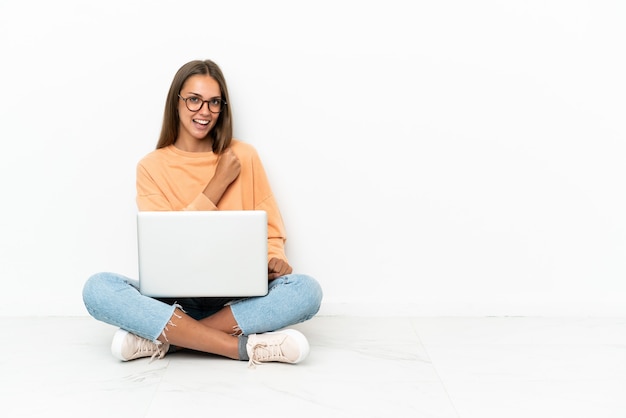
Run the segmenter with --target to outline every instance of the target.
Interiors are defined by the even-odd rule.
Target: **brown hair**
[[[228,104],[222,108],[215,126],[207,135],[212,141],[213,152],[218,154],[227,149],[231,142],[232,138],[232,117],[230,109],[230,104],[226,82],[222,72],[216,63],[210,60],[195,60],[185,64],[179,69],[174,77],[167,96],[164,113],[162,129],[160,135],[156,148],[158,149],[171,145],[176,141],[179,132],[179,119],[178,108],[179,94],[184,84],[188,78],[194,75],[208,75],[218,82],[221,92],[221,98]]]

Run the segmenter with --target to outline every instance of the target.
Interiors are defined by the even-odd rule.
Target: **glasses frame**
[[[185,98],[178,94],[178,97],[184,101],[186,106],[189,111],[193,112],[197,112],[201,110],[205,103],[207,103],[208,111],[214,114],[219,114],[224,108],[228,103],[220,97],[214,97],[207,100],[202,100],[202,98],[197,96],[190,96]],[[198,109],[194,110],[189,107],[188,100],[192,98],[196,99],[201,100],[201,104]],[[220,105],[220,110],[216,112],[211,109],[210,101],[215,99],[219,99],[221,104]]]

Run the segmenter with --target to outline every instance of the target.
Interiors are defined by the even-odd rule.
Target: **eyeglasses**
[[[180,95],[177,96],[185,102],[186,106],[190,111],[194,112],[198,111],[203,107],[204,103],[208,104],[209,111],[212,113],[219,113],[222,111],[223,107],[227,105],[226,101],[225,101],[218,97],[215,97],[208,100],[203,100],[199,97],[195,96],[192,96],[185,98]]]

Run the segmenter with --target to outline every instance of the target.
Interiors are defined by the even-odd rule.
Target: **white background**
[[[296,271],[314,275],[324,286],[325,298],[321,313],[372,315],[626,315],[626,168],[625,161],[626,113],[626,7],[622,1],[314,1],[156,1],[2,0],[0,7],[0,100],[1,154],[0,278],[3,282],[0,315],[87,315],[81,300],[82,283],[93,273],[108,270],[136,277],[135,200],[135,165],[157,143],[166,93],[175,71],[188,60],[210,58],[222,67],[229,85],[237,138],[255,145],[265,165],[288,228],[288,254]]]

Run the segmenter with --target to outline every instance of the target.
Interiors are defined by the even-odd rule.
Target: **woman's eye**
[[[196,97],[189,97],[188,99],[190,103],[195,104],[199,103],[200,101],[200,99]]]
[[[221,99],[217,98],[214,98],[210,100],[210,104],[213,105],[217,106],[218,105],[221,103]]]

